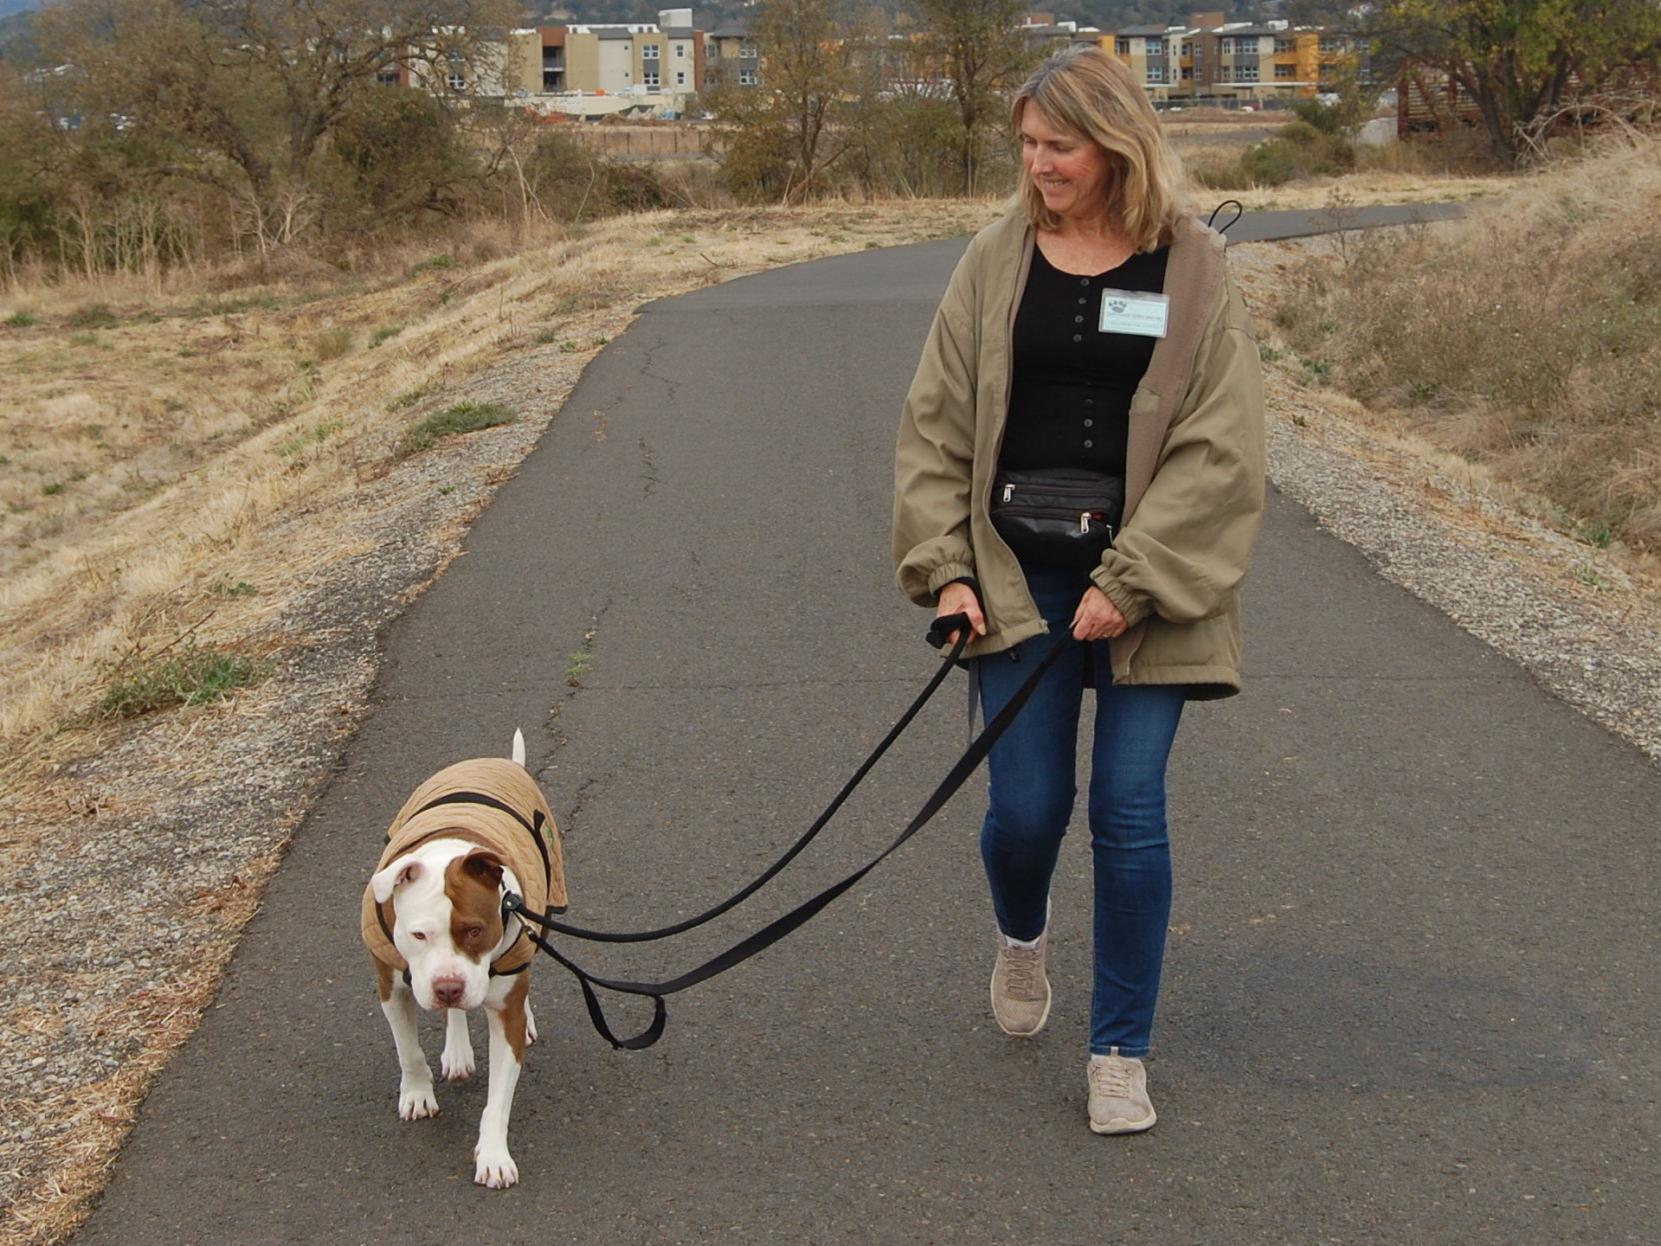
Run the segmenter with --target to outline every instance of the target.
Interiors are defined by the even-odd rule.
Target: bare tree
[[[961,120],[958,143],[964,193],[972,195],[988,134],[1003,121],[1003,97],[1039,58],[1015,26],[1025,7],[1019,0],[916,0],[929,30],[933,70],[948,86]]]
[[[363,94],[421,69],[426,80],[441,85],[452,68],[500,58],[500,34],[514,19],[511,0],[240,0],[198,5],[185,0],[63,0],[40,14],[42,44],[57,61],[73,67],[79,105],[91,117],[109,118],[166,154],[157,170],[207,181],[247,207],[249,230],[262,245],[292,237],[308,217],[315,162]]]
[[[1661,6],[1650,0],[1384,0],[1375,7],[1365,26],[1382,64],[1430,65],[1444,72],[1477,103],[1492,153],[1512,165],[1525,159],[1542,124],[1561,114],[1571,96],[1594,96],[1608,88],[1630,82],[1634,73],[1653,76],[1661,65]]]

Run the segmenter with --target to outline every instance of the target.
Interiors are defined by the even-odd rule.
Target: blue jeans
[[[1085,662],[1093,663],[1096,703],[1088,809],[1094,876],[1094,967],[1090,1051],[1140,1057],[1149,1051],[1172,895],[1171,859],[1166,824],[1166,765],[1185,698],[1181,686],[1112,686],[1108,641],[1071,647],[1051,668],[989,756],[989,806],[980,845],[998,925],[1007,936],[1030,941],[1044,931],[1051,879],[1076,796],[1075,761]],[[1069,624],[1089,581],[1083,574],[1055,567],[1026,566],[1027,582],[1051,631],[976,661],[983,715],[989,720],[1008,702],[1033,667]]]

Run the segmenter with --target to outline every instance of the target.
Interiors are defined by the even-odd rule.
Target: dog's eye
[[[480,937],[483,933],[483,927],[478,925],[464,927],[463,934],[463,938],[471,940]]]
[[[425,933],[417,931],[416,932],[412,932],[413,938],[419,941],[425,941],[427,937]]]

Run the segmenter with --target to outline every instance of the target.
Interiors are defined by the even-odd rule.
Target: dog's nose
[[[453,1007],[459,1004],[465,990],[465,980],[459,977],[435,978],[432,984],[434,997],[438,1003],[446,1007]]]

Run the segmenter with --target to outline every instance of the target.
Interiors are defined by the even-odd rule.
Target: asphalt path
[[[1002,1037],[985,1004],[993,932],[975,843],[984,789],[979,775],[904,852],[781,946],[672,1002],[668,1036],[648,1053],[614,1052],[592,1035],[571,980],[540,966],[532,990],[542,1034],[519,1084],[510,1134],[522,1184],[506,1194],[473,1187],[471,1154],[485,1082],[440,1086],[438,1119],[399,1122],[396,1061],[357,934],[357,901],[390,816],[421,777],[459,757],[504,751],[519,725],[564,831],[576,922],[625,929],[697,912],[768,861],[829,797],[935,667],[920,612],[893,589],[888,554],[891,456],[897,410],[960,240],[826,259],[655,303],[595,360],[540,444],[470,533],[465,554],[389,631],[373,710],[295,840],[200,1029],[159,1080],[81,1243],[413,1242],[1414,1242],[1655,1241],[1658,1221],[1657,771],[1638,752],[1551,697],[1519,670],[1397,587],[1274,490],[1247,598],[1247,694],[1188,710],[1171,767],[1171,815],[1178,884],[1151,1084],[1162,1122],[1139,1138],[1094,1137],[1083,1113],[1089,945],[1088,837],[1070,835],[1055,891],[1052,1021],[1038,1041]],[[583,952],[592,968],[641,978],[679,972],[828,882],[895,833],[962,745],[958,676],[797,869],[714,927],[665,945]],[[442,1028],[429,1018],[422,1030],[435,1069]]]

